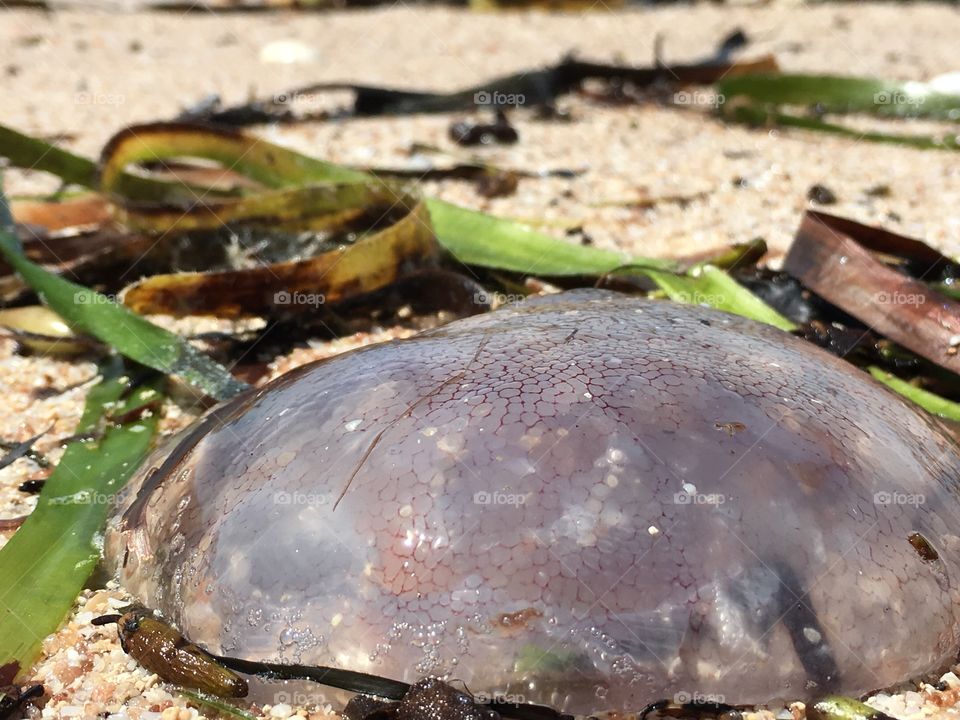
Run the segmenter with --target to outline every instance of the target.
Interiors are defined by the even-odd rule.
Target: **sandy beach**
[[[229,104],[315,82],[343,81],[442,91],[477,85],[492,77],[553,63],[569,52],[590,60],[650,65],[660,36],[665,59],[674,64],[702,59],[733,29],[742,28],[750,41],[736,59],[773,54],[784,71],[854,74],[923,81],[957,69],[958,10],[941,4],[814,4],[786,2],[725,6],[711,4],[611,12],[599,3],[591,12],[486,14],[445,7],[427,8],[398,2],[390,6],[327,12],[228,13],[208,10],[151,12],[75,7],[55,10],[7,9],[0,14],[0,41],[5,49],[0,85],[4,123],[27,133],[55,139],[66,148],[94,158],[108,137],[128,124],[170,118],[213,93]],[[960,165],[954,152],[916,150],[800,131],[755,129],[723,124],[706,107],[675,108],[655,104],[614,106],[571,95],[558,103],[570,120],[541,120],[533,108],[520,108],[510,116],[521,137],[516,145],[463,149],[453,144],[448,133],[452,121],[485,117],[482,113],[343,120],[253,129],[261,136],[328,160],[361,166],[400,166],[410,162],[410,146],[420,142],[522,171],[576,170],[575,178],[523,178],[515,195],[486,199],[470,181],[446,180],[425,182],[423,192],[497,215],[521,219],[569,239],[648,257],[683,257],[758,238],[766,239],[775,260],[788,246],[815,183],[828,187],[837,201],[820,209],[923,239],[949,255],[960,255]],[[112,627],[92,627],[90,619],[123,603],[123,588],[86,591],[68,625],[45,643],[46,655],[34,673],[53,697],[31,716],[127,720],[189,720],[201,714],[122,653]],[[0,439],[17,442],[46,431],[36,448],[57,460],[59,440],[72,434],[96,368],[93,361],[18,355],[16,343],[0,339]],[[908,692],[876,699],[876,706],[902,718],[960,716],[960,681],[950,674],[945,692]],[[411,333],[410,328],[383,328],[374,333],[300,348],[275,363],[272,376],[303,362],[370,342]],[[36,500],[16,489],[38,469],[21,459],[0,472],[0,518],[28,514]],[[37,172],[5,171],[5,192],[13,196],[50,192],[58,182]],[[255,708],[264,717],[327,717],[327,708],[280,705]],[[191,414],[171,413],[163,427],[171,432],[189,422]]]

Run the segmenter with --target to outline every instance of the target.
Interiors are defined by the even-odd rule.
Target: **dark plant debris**
[[[41,491],[46,481],[46,478],[38,478],[34,479],[30,479],[25,481],[18,486],[18,491],[30,494],[36,494]]]
[[[93,625],[116,623],[122,648],[142,666],[169,682],[225,698],[241,698],[247,696],[248,688],[245,680],[216,661],[214,657],[194,644],[187,641],[171,626],[154,617],[153,613],[143,607],[131,607],[118,614],[106,615],[93,619]]]
[[[708,718],[712,720],[742,720],[743,712],[746,708],[728,705],[724,703],[708,701],[677,702],[667,699],[663,699],[649,704],[636,716],[638,720],[659,720],[663,718],[682,718],[696,720],[704,720]]]
[[[450,128],[449,134],[452,141],[461,146],[468,146],[502,144],[512,144],[518,142],[519,135],[516,129],[510,123],[506,113],[501,110],[497,110],[494,122],[490,123],[461,121],[453,123]]]
[[[44,695],[44,688],[39,683],[27,686],[11,685],[0,686],[0,720],[9,720],[20,715],[25,704]]]
[[[358,717],[367,720],[421,720],[425,718],[440,720],[498,720],[503,717],[519,720],[572,720],[570,716],[544,706],[498,700],[483,702],[434,678],[427,678],[412,685],[373,675],[338,668],[253,661],[214,655],[192,643],[148,609],[141,606],[130,606],[119,613],[100,616],[92,621],[94,625],[116,624],[123,650],[144,667],[168,682],[220,698],[239,699],[247,695],[248,685],[238,673],[258,676],[268,680],[306,680],[360,694],[369,697],[353,700],[344,713],[349,717]]]
[[[960,343],[960,303],[934,290],[928,283],[932,280],[940,280],[946,272],[952,278],[955,267],[951,261],[918,241],[823,213],[807,212],[804,217],[784,262],[784,270],[822,298],[859,320],[863,325],[932,362],[954,373],[960,371],[960,359],[957,355],[957,347]]]
[[[42,468],[49,468],[50,464],[45,457],[33,448],[34,444],[48,432],[50,428],[36,435],[21,442],[13,442],[0,440],[0,448],[7,451],[5,455],[0,459],[0,469],[7,467],[17,460],[23,457],[27,457],[37,465]]]
[[[939,559],[939,554],[922,534],[918,532],[913,532],[908,536],[908,540],[921,559],[926,562],[934,562]]]
[[[824,185],[817,183],[810,187],[807,196],[809,200],[821,205],[830,205],[837,203],[837,198],[833,191]]]
[[[557,99],[566,94],[580,90],[585,81],[595,80],[617,87],[636,98],[639,91],[659,85],[670,87],[711,84],[724,77],[759,72],[776,72],[776,61],[770,56],[747,62],[731,62],[717,59],[727,57],[725,40],[718,52],[700,63],[673,65],[660,64],[644,67],[586,62],[569,55],[553,66],[528,70],[488,80],[480,85],[449,93],[400,90],[383,87],[345,83],[318,83],[292,89],[275,96],[225,108],[210,102],[195,106],[177,118],[182,121],[202,121],[238,127],[271,122],[283,123],[322,119],[471,111],[485,108],[505,109],[519,105],[554,109]],[[353,106],[336,112],[302,117],[292,111],[285,98],[298,97],[316,97],[322,94],[346,91],[354,93]],[[540,115],[550,117],[554,114],[543,108]]]
[[[453,154],[439,147],[424,143],[413,143],[408,151],[413,161],[407,166],[369,166],[361,169],[379,178],[426,180],[482,180],[484,176],[494,172],[510,173],[520,178],[543,178],[554,177],[570,179],[578,177],[585,172],[585,168],[548,168],[533,170],[505,167],[490,163],[478,157],[466,157]],[[437,156],[437,160],[428,159],[428,156]]]
[[[519,184],[519,177],[516,173],[508,171],[495,171],[484,174],[478,179],[476,185],[478,194],[487,198],[503,197],[512,195],[517,191]]]

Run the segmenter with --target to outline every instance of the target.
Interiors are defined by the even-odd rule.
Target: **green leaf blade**
[[[668,269],[673,265],[669,261],[654,259],[633,260],[616,252],[578,245],[538,232],[520,224],[431,198],[426,200],[439,243],[464,264],[487,267],[527,274],[550,276],[582,276],[608,273],[631,262]]]
[[[895,392],[905,397],[929,412],[933,414],[951,421],[960,422],[960,404],[937,395],[914,385],[880,368],[871,366],[868,370],[872,377]]]
[[[714,308],[756,320],[789,332],[796,328],[794,323],[780,314],[747,289],[738,283],[724,271],[711,265],[706,265],[699,268],[696,274],[683,275],[653,271],[644,271],[666,294],[671,300],[687,304],[707,305]]]
[[[960,109],[960,95],[938,92],[930,84],[913,81],[899,81],[866,77],[802,74],[754,74],[726,78],[716,86],[725,103],[735,98],[743,98],[755,103],[782,106],[786,105],[816,107],[821,111],[839,113],[860,113],[892,117],[923,117],[956,119],[951,115]]]
[[[226,399],[246,389],[246,385],[236,380],[223,368],[177,335],[155,325],[103,295],[51,273],[26,258],[11,230],[11,222],[4,198],[0,197],[5,222],[0,230],[0,253],[49,306],[74,328],[106,343],[128,358],[165,373],[180,376],[218,400]]]
[[[89,441],[75,440],[70,443],[57,467],[45,484],[36,508],[0,552],[0,575],[5,581],[0,593],[0,663],[16,662],[21,670],[26,671],[39,656],[43,639],[58,629],[100,557],[98,538],[117,494],[145,457],[150,448],[158,423],[157,416],[146,415],[119,426],[107,427],[102,436]],[[104,377],[89,393],[77,433],[96,432],[102,418],[112,410],[129,411],[155,400],[161,387],[157,380],[142,386],[124,398],[129,382],[121,376],[119,362],[104,369]]]

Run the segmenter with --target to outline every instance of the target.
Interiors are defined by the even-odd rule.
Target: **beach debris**
[[[248,694],[248,683],[237,674],[220,664],[206,651],[185,639],[172,627],[155,616],[151,611],[141,607],[131,607],[121,613],[101,616],[92,621],[94,625],[116,624],[123,649],[140,664],[166,681],[224,698],[242,698]]]
[[[476,123],[464,121],[458,121],[451,125],[449,133],[451,140],[461,146],[489,145],[494,144],[513,144],[519,140],[519,135],[514,127],[510,123],[508,117],[502,110],[497,110],[493,123]]]
[[[34,684],[23,687],[15,684],[0,686],[0,720],[10,720],[15,717],[19,716],[24,705],[32,700],[42,697],[45,691],[41,684]]]
[[[17,487],[19,491],[29,494],[36,494],[40,492],[47,479],[45,478],[33,478],[35,479],[26,480]]]
[[[69,325],[58,315],[47,307],[40,305],[34,305],[0,309],[0,328],[8,331],[10,336],[18,342],[22,349],[46,355],[59,356],[68,356],[88,352],[101,346],[95,340],[77,335]]]
[[[314,109],[322,96],[347,91],[353,94],[352,104],[337,111],[318,113],[312,109],[308,117],[314,120],[333,118],[472,111],[489,108],[554,107],[558,98],[572,92],[581,91],[584,83],[593,79],[619,88],[636,100],[642,99],[641,92],[656,86],[671,87],[712,84],[725,77],[747,74],[776,72],[778,67],[772,55],[739,62],[717,62],[717,57],[712,55],[704,61],[691,64],[661,64],[645,67],[588,62],[568,55],[552,66],[529,69],[503,77],[492,78],[479,85],[448,93],[406,90],[348,83],[316,83],[286,90],[271,96],[232,106],[211,105],[206,113],[197,107],[179,118],[239,126],[269,122],[296,122],[306,118],[291,107],[288,98],[308,97],[315,101],[308,104]]]
[[[53,428],[51,427],[21,442],[12,442],[4,440],[0,440],[0,449],[5,450],[6,454],[0,459],[0,470],[10,465],[20,458],[26,457],[42,468],[49,468],[49,463],[45,457],[34,449],[33,445]]]
[[[960,333],[960,303],[930,286],[946,271],[953,277],[955,263],[921,242],[881,229],[823,213],[808,211],[804,216],[783,264],[784,270],[795,277],[807,288],[876,332],[931,362],[955,373],[960,371],[960,359],[952,338]],[[909,271],[926,280],[916,279]]]
[[[492,198],[509,196],[515,194],[519,185],[519,177],[517,173],[509,171],[492,171],[479,177],[477,181],[477,192],[482,196],[488,198]]]
[[[829,696],[808,705],[806,709],[806,715],[809,720],[895,720],[885,713],[875,709],[854,698],[839,696]]]
[[[822,184],[818,183],[810,187],[807,194],[809,200],[820,205],[829,205],[837,203],[836,195],[829,188]]]
[[[861,365],[879,380],[937,415],[960,418],[960,386],[955,375],[934,371],[934,364],[885,338],[876,338],[865,324],[785,274],[756,266],[765,247],[761,241],[676,261],[626,257],[588,244],[565,242],[522,225],[427,198],[418,207],[415,192],[378,180],[379,170],[367,173],[326,163],[233,131],[199,126],[158,123],[123,130],[104,148],[99,175],[91,162],[5,128],[0,128],[0,150],[18,162],[59,173],[64,180],[103,186],[128,222],[145,230],[147,237],[188,239],[183,253],[161,251],[144,280],[119,297],[143,311],[163,311],[175,314],[219,311],[239,317],[262,311],[289,329],[341,326],[330,307],[369,307],[362,300],[414,273],[444,264],[443,252],[433,254],[428,224],[407,217],[380,233],[380,240],[396,241],[395,228],[406,220],[412,232],[396,253],[376,254],[370,234],[328,235],[355,222],[363,228],[364,203],[407,192],[416,214],[426,212],[439,245],[463,265],[497,271],[503,293],[509,294],[506,272],[559,279],[599,277],[602,285],[644,291],[658,288],[675,301],[707,304],[793,330],[831,350]],[[118,331],[143,322],[138,316],[120,321],[119,310],[82,287],[74,288],[85,301],[56,307],[76,327],[94,335],[110,326],[112,343],[140,362],[156,362],[164,353],[145,351],[142,331],[121,340]],[[359,285],[341,275],[329,278],[339,293],[316,288],[310,271],[298,278],[312,289],[283,288],[256,263],[283,264],[281,277],[299,276],[303,266],[323,269],[331,250],[353,251],[358,240],[374,263],[346,264],[365,279]],[[899,261],[901,269],[945,296],[955,295],[956,264],[927,248],[925,254]],[[193,158],[230,160],[232,183],[205,188],[210,204],[184,203],[175,175],[189,171],[192,183],[209,182],[209,167],[191,163]],[[482,178],[499,171],[481,161],[453,158],[466,171]],[[315,229],[315,199],[325,199],[319,220],[329,233]],[[510,180],[480,189],[487,193],[510,191]],[[216,394],[233,381],[205,379]],[[932,255],[944,268],[933,275],[926,273]],[[960,347],[951,333],[945,351],[952,356]],[[246,289],[243,294],[229,291],[235,278]],[[156,174],[129,174],[138,164]],[[687,202],[696,199],[666,197],[649,200]],[[116,316],[116,322],[106,327],[99,316]],[[21,279],[9,274],[0,283],[11,280],[26,288]],[[196,248],[215,249],[218,254],[197,254]],[[175,261],[177,273],[158,267]],[[180,352],[194,356],[195,348],[186,344]],[[204,363],[191,360],[191,374]],[[274,224],[262,227],[267,216]],[[852,335],[861,329],[861,342]],[[385,273],[369,273],[377,266]]]
[[[722,78],[714,87],[716,94],[724,100],[716,105],[719,115],[728,120],[758,127],[786,127],[833,134],[868,142],[891,143],[932,150],[960,150],[960,138],[956,131],[956,122],[960,115],[960,95],[953,86],[945,87],[912,80],[905,81],[865,77],[770,72]],[[884,118],[923,118],[944,123],[940,134],[908,134],[892,131],[883,126],[871,129],[841,122],[845,115],[860,115]]]

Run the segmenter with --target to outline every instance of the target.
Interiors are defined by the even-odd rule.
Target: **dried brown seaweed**
[[[938,270],[951,263],[948,259],[919,241],[824,213],[806,212],[784,262],[784,269],[811,290],[878,333],[953,373],[960,371],[957,348],[960,343],[960,303],[934,290],[924,279],[936,279]],[[877,252],[904,260],[927,265],[915,278],[881,261]]]
[[[645,67],[586,62],[567,56],[553,66],[539,68],[491,79],[479,85],[449,93],[414,91],[348,83],[316,83],[291,89],[277,95],[226,108],[214,107],[180,116],[178,120],[203,121],[239,127],[270,122],[297,122],[308,118],[291,111],[287,98],[318,98],[325,94],[348,91],[354,94],[353,105],[338,112],[308,116],[311,120],[350,116],[363,117],[420,113],[440,113],[517,106],[552,106],[558,97],[576,91],[588,80],[627,85],[636,90],[664,84],[670,87],[711,84],[723,78],[756,73],[776,72],[778,67],[772,55],[749,61],[731,62],[719,54],[699,63],[670,65],[660,63]]]

